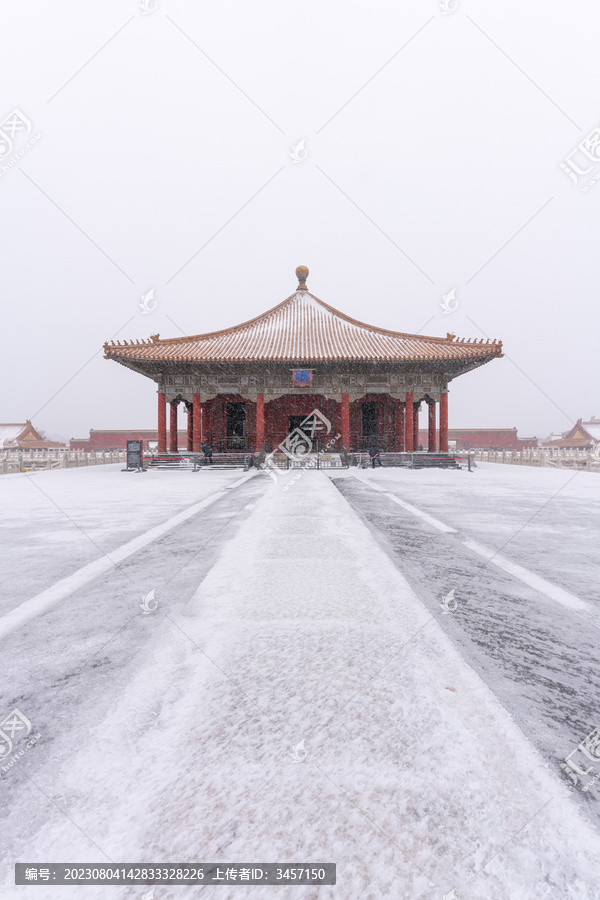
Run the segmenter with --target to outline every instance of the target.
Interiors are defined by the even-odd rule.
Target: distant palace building
[[[577,420],[576,424],[569,430],[559,435],[551,435],[541,443],[544,448],[550,448],[555,447],[561,449],[594,449],[600,442],[600,420],[592,416],[589,421],[583,422],[581,418]]]
[[[509,428],[455,429],[449,429],[448,433],[449,443],[455,442],[457,452],[469,449],[494,450],[509,450],[519,451],[525,449],[534,449],[538,447],[538,441],[536,437],[529,437],[519,438],[516,428]],[[419,442],[424,446],[428,435],[425,431],[420,431]]]
[[[376,443],[381,450],[410,451],[419,447],[419,410],[427,405],[427,451],[448,451],[448,386],[451,380],[503,355],[501,341],[463,340],[449,334],[444,338],[401,333],[362,323],[329,306],[310,293],[305,285],[309,270],[302,265],[295,270],[299,281],[297,290],[279,305],[247,322],[221,331],[180,338],[161,339],[157,333],[148,340],[105,343],[105,356],[156,382],[158,395],[158,452],[178,452],[178,407],[187,411],[186,450],[199,452],[204,442],[221,451],[273,449],[316,408],[331,422],[333,434],[341,435],[334,449],[356,450]],[[170,429],[167,436],[167,405]]]
[[[19,449],[23,450],[34,449],[63,448],[67,444],[47,440],[32,424],[30,420],[23,423],[0,423],[0,449]]]

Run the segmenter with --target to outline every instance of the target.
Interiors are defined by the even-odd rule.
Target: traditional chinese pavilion
[[[574,426],[568,431],[563,433],[557,437],[551,437],[542,442],[542,446],[548,448],[593,450],[600,442],[600,419],[596,418],[592,416],[590,421],[583,422],[580,417]]]
[[[296,292],[272,309],[244,323],[221,331],[180,338],[160,339],[158,333],[143,341],[105,343],[105,356],[155,381],[158,393],[158,452],[177,452],[178,409],[187,412],[187,450],[197,452],[207,442],[216,451],[273,450],[315,408],[332,423],[332,433],[341,435],[333,449],[355,450],[375,444],[383,451],[413,451],[419,447],[419,409],[428,407],[427,451],[448,451],[448,385],[451,380],[502,355],[502,342],[462,340],[449,333],[445,338],[400,333],[360,322],[329,306],[307,290],[308,269],[302,265],[295,270],[299,281]],[[167,436],[167,406],[170,410]]]
[[[0,423],[0,449],[39,450],[53,448],[65,448],[66,444],[59,442],[47,440],[44,435],[33,426],[30,420],[27,420],[23,423]]]

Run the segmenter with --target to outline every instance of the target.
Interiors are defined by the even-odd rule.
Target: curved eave
[[[222,354],[211,352],[211,348],[195,346],[191,352],[181,352],[161,341],[150,344],[131,343],[104,345],[104,358],[125,360],[142,363],[232,364],[265,363],[280,364],[375,363],[397,364],[434,361],[443,362],[472,361],[503,356],[501,342],[487,342],[451,341],[426,337],[412,336],[413,340],[405,342],[427,346],[419,348],[402,347],[402,352],[382,352],[382,348],[372,348],[376,352],[342,353],[330,351],[326,353],[294,353],[286,354],[266,351],[259,353]]]
[[[355,364],[368,365],[400,366],[410,368],[417,366],[429,366],[442,369],[455,376],[465,373],[504,355],[499,348],[491,352],[469,356],[424,356],[416,358],[385,357],[381,358],[353,357],[311,358],[294,358],[282,359],[266,358],[234,359],[230,358],[212,359],[181,357],[131,357],[125,353],[106,352],[104,358],[112,360],[138,373],[152,378],[164,371],[182,366],[193,367],[208,367],[222,365],[240,366],[257,365],[288,365],[292,366],[331,365],[351,365]]]

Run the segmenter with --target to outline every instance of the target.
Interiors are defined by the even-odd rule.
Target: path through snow
[[[218,897],[316,897],[441,899],[455,887],[458,900],[595,899],[600,896],[600,847],[597,834],[579,812],[566,789],[516,727],[508,714],[461,657],[341,494],[323,473],[309,472],[285,493],[266,478],[263,496],[196,591],[186,613],[162,618],[121,698],[49,783],[42,769],[35,779],[49,796],[44,825],[10,856],[23,861],[259,861],[336,862],[336,887],[220,887]],[[71,895],[68,888],[11,888],[9,870],[1,896],[53,900]],[[140,888],[76,888],[78,898],[141,897]],[[159,887],[155,899],[196,897],[212,888]],[[19,802],[40,805],[40,793],[30,784]],[[295,764],[290,751],[303,739],[308,756]]]

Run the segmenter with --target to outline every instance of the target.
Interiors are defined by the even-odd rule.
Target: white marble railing
[[[597,452],[575,449],[546,448],[548,449],[527,449],[519,451],[479,450],[473,450],[474,460],[517,465],[523,465],[554,468],[586,469],[592,471],[600,471],[600,448]]]
[[[38,450],[28,450],[0,449],[0,474],[5,474],[29,471],[35,471],[62,468],[72,468],[83,466],[123,463],[126,461],[126,452],[117,450],[109,451],[86,452],[79,450],[68,450],[57,448]]]

